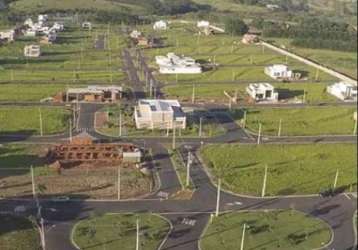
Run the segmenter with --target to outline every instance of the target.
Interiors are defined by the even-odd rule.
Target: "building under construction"
[[[47,157],[51,166],[59,169],[63,169],[82,166],[89,167],[106,167],[117,166],[124,163],[141,163],[142,154],[139,148],[132,144],[121,144],[99,143],[95,143],[90,136],[80,136],[75,138],[69,143],[52,146],[48,151]]]

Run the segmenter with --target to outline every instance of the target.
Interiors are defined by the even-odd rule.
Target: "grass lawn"
[[[100,250],[104,249],[111,250],[118,250],[119,245],[121,250],[132,250],[136,244],[136,219],[139,218],[140,238],[140,250],[153,250],[158,248],[160,244],[164,239],[169,230],[168,222],[158,216],[149,214],[139,214],[138,216],[133,214],[108,214],[102,216],[89,218],[78,223],[73,230],[73,241],[82,249],[87,249]]]
[[[57,133],[64,132],[68,126],[68,122],[71,116],[71,111],[61,108],[47,107],[16,107],[0,106],[0,133],[10,133],[14,134],[18,133],[25,134],[33,134],[40,135],[40,113],[42,117],[43,134],[52,134]]]
[[[35,225],[31,221],[26,218],[7,214],[0,214],[0,242],[1,250],[17,250],[40,249],[40,240],[39,233]]]
[[[97,81],[109,83],[115,83],[123,80],[124,75],[119,69],[122,64],[120,54],[121,50],[127,43],[126,39],[119,34],[118,27],[110,27],[110,34],[109,39],[105,39],[106,48],[103,50],[98,50],[94,49],[94,42],[97,36],[106,35],[108,30],[108,26],[98,26],[91,32],[82,30],[74,26],[68,26],[65,31],[59,33],[58,38],[56,43],[51,45],[41,45],[41,57],[37,58],[25,58],[23,55],[23,49],[25,45],[38,43],[39,38],[21,38],[13,43],[0,47],[0,61],[1,65],[0,70],[0,80],[16,83],[21,83],[21,81],[43,81],[51,83],[68,82],[75,83],[79,81]]]
[[[241,81],[245,80],[254,81],[266,81],[272,79],[264,74],[264,69],[265,65],[277,63],[287,63],[293,70],[302,72],[304,77],[307,77],[309,81],[315,80],[317,70],[292,59],[286,59],[286,57],[279,54],[266,48],[263,50],[261,46],[252,45],[248,46],[240,43],[242,37],[233,37],[229,35],[203,36],[197,36],[194,24],[187,25],[181,24],[172,24],[171,29],[165,32],[161,33],[162,38],[166,38],[165,43],[168,47],[157,49],[145,50],[145,53],[151,66],[157,68],[154,61],[155,55],[165,55],[169,52],[175,52],[176,54],[190,56],[199,61],[204,62],[214,62],[220,65],[217,70],[210,70],[200,74],[178,75],[178,78],[174,75],[158,75],[157,78],[163,82],[178,82],[183,83],[188,82],[193,83],[207,81]],[[321,72],[319,76],[319,80],[335,80],[332,76]]]
[[[336,102],[337,99],[326,92],[327,84],[321,83],[274,83],[273,85],[279,93],[281,99],[288,100],[303,100],[304,96],[304,92],[306,94],[305,98],[307,103]],[[224,94],[224,90],[233,96],[237,89],[238,93],[239,101],[246,101],[247,99],[246,88],[249,84],[223,84],[195,84],[195,89],[196,101],[203,101],[222,102],[228,103],[228,99]],[[182,101],[191,101],[193,90],[193,84],[189,84],[179,83],[181,84],[165,86],[163,90],[168,98],[177,98]]]
[[[224,214],[219,217],[214,219],[213,223],[209,227],[201,242],[201,248],[204,250],[215,250],[219,249],[226,250],[238,249],[241,243],[242,233],[244,224],[246,224],[246,229],[244,245],[244,249],[256,249],[275,250],[280,249],[289,250],[314,249],[319,248],[328,243],[332,236],[328,225],[322,221],[299,212],[294,211],[280,210],[281,211],[259,212],[241,212]]]
[[[247,109],[246,127],[251,131],[258,133],[260,122],[262,125],[262,133],[265,135],[278,135],[280,119],[282,119],[281,135],[285,136],[314,135],[340,135],[338,134],[350,135],[353,133],[354,123],[353,114],[357,109],[353,107],[310,107],[306,108],[265,108]],[[243,122],[245,110],[237,110],[232,112],[233,118],[239,123]]]
[[[104,112],[108,112],[109,121],[96,129],[100,132],[111,136],[118,137],[119,135],[119,123],[120,109],[122,113],[122,136],[130,136],[134,137],[138,136],[157,137],[167,137],[167,130],[158,130],[136,129],[134,118],[134,108],[127,106],[121,106],[115,105],[103,109]],[[202,111],[196,111],[193,113],[187,114],[187,128],[183,130],[176,131],[176,137],[199,137],[200,117],[203,117],[202,122],[202,137],[212,137],[220,135],[224,133],[225,129],[218,124],[216,120],[208,117],[206,112]],[[169,130],[169,136],[171,137],[173,132]]]
[[[325,144],[303,145],[242,145],[237,144],[233,145],[210,145],[205,147],[201,153],[210,171],[216,179],[218,175],[222,176],[223,182],[225,188],[239,194],[257,195],[261,195],[265,164],[268,168],[266,195],[270,196],[275,195],[315,194],[326,188],[332,187],[334,182],[337,169],[339,170],[339,175],[337,187],[348,190],[357,186],[357,145],[345,144]]]
[[[291,45],[291,40],[285,39],[273,38],[277,44],[281,45],[282,44],[286,46],[290,50],[298,54],[311,59],[327,66],[335,69],[341,72],[357,79],[357,52],[352,52],[336,51],[324,49],[314,49],[298,47]]]

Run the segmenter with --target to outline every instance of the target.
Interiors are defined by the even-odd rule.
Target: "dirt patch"
[[[97,128],[101,128],[105,126],[109,121],[109,117],[108,112],[96,112],[95,127]]]
[[[118,168],[108,167],[102,167],[97,169],[75,168],[62,170],[60,175],[55,169],[47,168],[43,168],[35,169],[35,181],[37,193],[43,198],[64,195],[76,198],[107,199],[117,199]],[[0,198],[19,197],[26,197],[30,198],[32,195],[32,187],[30,170],[0,170]],[[121,198],[124,199],[132,198],[144,195],[150,192],[152,181],[152,177],[144,176],[140,171],[133,167],[121,168]]]

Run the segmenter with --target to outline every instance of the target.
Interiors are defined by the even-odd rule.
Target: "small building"
[[[274,11],[280,9],[280,6],[276,4],[266,4],[266,8],[272,11]]]
[[[65,96],[63,96],[64,101],[69,102],[75,101],[94,102],[115,102],[121,99],[122,98],[123,88],[120,86],[98,86],[92,85],[94,86],[89,86],[85,88],[71,88],[66,91]]]
[[[252,44],[260,43],[259,42],[260,40],[258,36],[254,34],[250,34],[248,33],[244,35],[242,39],[242,43],[247,45]]]
[[[0,31],[0,40],[4,41],[9,43],[15,41],[16,33],[14,29],[10,29],[12,30]]]
[[[277,102],[279,98],[279,96],[278,92],[276,92],[274,88],[271,84],[267,83],[253,83],[255,84],[250,84],[246,89],[246,91],[253,100],[255,100],[255,102],[267,101],[272,102]]]
[[[135,40],[136,45],[139,46],[147,48],[157,48],[162,46],[162,40],[159,38],[157,38],[150,36],[147,37],[141,36],[136,39]]]
[[[24,36],[27,37],[36,37],[37,33],[36,31],[31,29],[27,29],[24,33]]]
[[[130,34],[130,37],[133,39],[137,39],[142,36],[142,33],[141,32],[137,30],[133,30]]]
[[[148,99],[146,100],[139,100],[134,112],[136,125],[137,129],[172,129],[176,128],[181,129],[186,129],[186,116],[181,107],[180,103],[176,100],[152,100]]]
[[[210,22],[208,21],[198,21],[197,24],[197,28],[209,28],[210,26]]]
[[[294,75],[292,70],[290,70],[288,66],[283,64],[274,64],[276,65],[272,65],[265,68],[265,74],[276,80],[279,80],[292,79]]]
[[[178,56],[173,53],[168,53],[167,56],[158,56],[155,58],[157,64],[160,68],[159,72],[162,74],[198,74],[202,73],[202,68],[200,64],[196,62],[193,58],[181,56]]]
[[[40,57],[41,53],[41,49],[39,45],[29,45],[24,47],[24,56],[27,57]]]
[[[81,26],[82,28],[83,29],[88,30],[92,30],[92,23],[90,22],[83,22]]]
[[[332,95],[336,97],[341,100],[346,101],[357,101],[357,85],[352,83],[344,82],[337,82],[339,83],[334,83],[334,84],[327,87],[327,92]]]
[[[156,22],[155,22],[153,26],[153,29],[156,30],[167,30],[168,28],[168,23],[165,21],[161,20]]]

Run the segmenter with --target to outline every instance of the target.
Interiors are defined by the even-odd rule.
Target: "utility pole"
[[[42,249],[45,250],[46,250],[45,234],[44,221],[44,220],[42,217],[40,220],[41,227],[41,231],[40,229],[41,233],[41,239]]]
[[[215,214],[217,218],[219,216],[220,208],[220,202],[221,186],[221,179],[218,179],[217,195],[217,199],[216,210],[216,214]]]
[[[172,149],[175,150],[176,148],[176,131],[175,122],[173,122],[173,134]]]
[[[121,170],[120,166],[118,166],[118,170],[117,185],[117,200],[120,200],[121,198]]]
[[[353,131],[353,135],[356,135],[357,133],[357,119],[355,119],[355,123]]]
[[[243,123],[243,127],[245,130],[246,126],[247,114],[247,110],[244,110],[244,114]]]
[[[43,124],[42,115],[41,108],[39,108],[39,114],[40,128],[40,135],[43,136]]]
[[[259,145],[261,141],[261,135],[262,125],[260,122],[259,127],[259,131],[258,135],[257,144]]]
[[[241,245],[240,250],[244,250],[244,243],[246,228],[246,222],[243,227],[242,236],[241,241]]]
[[[194,105],[195,101],[195,84],[193,84],[192,98],[192,102]]]
[[[265,168],[265,172],[263,181],[262,192],[261,197],[265,197],[266,188],[267,176],[268,167],[266,164]]]
[[[30,168],[31,169],[31,173],[32,187],[33,199],[36,199],[36,194],[35,181],[33,167],[32,165]]]
[[[199,123],[199,137],[202,137],[202,122],[203,118],[201,117],[200,116]]]
[[[337,169],[334,182],[333,188],[336,189],[337,184],[339,175],[339,169]]]
[[[139,250],[139,218],[137,218],[136,221],[136,250]]]
[[[119,118],[119,137],[123,136],[122,135],[122,112],[120,109]]]
[[[282,124],[282,119],[280,119],[279,123],[278,136],[279,138],[281,136]]]
[[[71,143],[72,141],[72,121],[70,117],[69,122],[69,139]]]
[[[303,103],[307,102],[306,101],[306,92],[304,88],[303,99]]]
[[[186,187],[189,187],[190,183],[190,174],[191,158],[191,153],[189,150],[188,154],[187,165],[187,170],[186,183]]]

